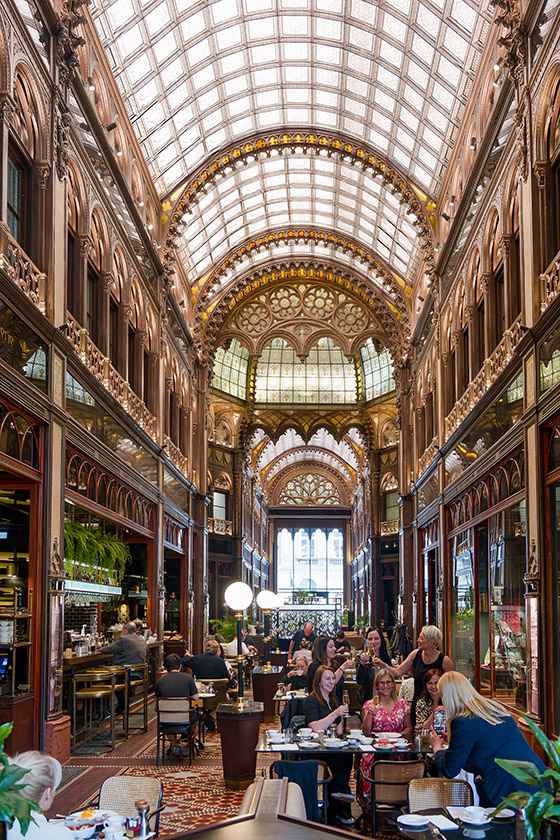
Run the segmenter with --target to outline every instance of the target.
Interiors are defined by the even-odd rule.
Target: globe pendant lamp
[[[256,597],[257,605],[263,610],[264,616],[264,657],[265,663],[262,668],[262,673],[269,673],[272,669],[270,658],[270,643],[271,639],[270,632],[270,618],[272,610],[276,608],[276,594],[269,590],[261,590]]]
[[[243,667],[242,640],[242,623],[244,610],[248,608],[252,602],[253,598],[253,593],[251,588],[243,582],[238,581],[229,585],[226,589],[224,594],[224,598],[227,605],[235,614],[237,627],[236,631],[237,635],[237,659],[238,681],[238,695],[237,708],[241,711],[248,707],[243,698]]]

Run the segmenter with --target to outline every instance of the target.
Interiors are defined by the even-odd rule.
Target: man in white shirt
[[[222,646],[225,656],[232,658],[236,657],[238,651],[237,644],[237,640],[236,638],[230,642],[222,644]],[[249,656],[257,653],[257,649],[252,645],[248,646],[245,642],[245,631],[241,630],[242,640],[242,654],[245,656]]]

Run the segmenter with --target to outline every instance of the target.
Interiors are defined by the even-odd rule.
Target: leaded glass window
[[[361,355],[364,380],[365,399],[369,400],[391,392],[395,389],[395,384],[393,372],[393,362],[388,349],[386,348],[378,352],[373,340],[369,338],[361,349]]]
[[[264,349],[257,365],[256,374],[256,392],[255,399],[256,403],[307,404],[355,404],[357,399],[356,371],[352,362],[348,361],[341,349],[329,337],[323,337],[310,351],[306,359],[302,360],[297,356],[295,351],[283,338],[276,338]]]
[[[307,528],[283,528],[277,532],[277,561],[278,591],[290,598],[304,591],[330,600],[343,592],[344,550],[344,536],[341,528],[329,528],[309,527]]]
[[[218,389],[241,399],[246,399],[247,370],[249,357],[249,351],[233,338],[228,348],[219,347],[216,351],[213,370],[212,387]]]

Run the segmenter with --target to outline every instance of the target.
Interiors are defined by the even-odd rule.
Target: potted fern
[[[20,822],[21,832],[25,835],[32,819],[31,811],[40,811],[39,805],[27,799],[20,792],[25,785],[20,782],[29,771],[14,764],[10,764],[4,750],[4,743],[12,731],[13,722],[0,725],[0,840],[6,837],[7,827],[11,827],[16,819]]]
[[[543,772],[532,762],[495,759],[496,763],[517,779],[530,787],[530,791],[517,791],[505,797],[498,811],[509,805],[518,810],[525,809],[525,822],[527,839],[533,840],[539,831],[542,840],[558,840],[560,836],[560,741],[552,742],[548,738],[533,721],[523,716],[528,725],[549,759],[551,767]]]

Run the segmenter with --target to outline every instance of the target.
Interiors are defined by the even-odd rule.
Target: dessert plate
[[[428,826],[429,817],[427,816],[416,814],[405,814],[397,817],[397,823],[408,828],[417,829]]]

